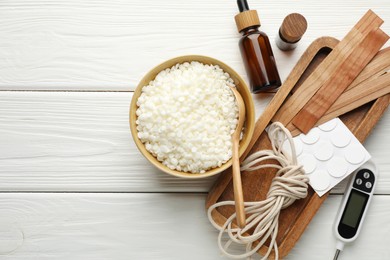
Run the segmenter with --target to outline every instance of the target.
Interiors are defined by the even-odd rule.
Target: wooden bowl
[[[146,149],[144,145],[137,136],[136,122],[137,98],[141,95],[143,87],[149,84],[149,82],[155,78],[158,73],[167,68],[170,68],[179,63],[196,61],[207,64],[217,65],[230,75],[233,80],[245,103],[246,111],[245,128],[242,140],[240,142],[239,154],[241,156],[249,144],[254,130],[255,120],[255,110],[251,94],[248,87],[245,82],[234,70],[224,63],[211,57],[195,55],[190,55],[186,56],[181,56],[166,61],[155,67],[151,70],[142,78],[134,92],[130,106],[130,127],[133,138],[138,148],[145,158],[151,162],[157,168],[171,175],[184,178],[203,178],[215,175],[225,170],[233,164],[231,159],[225,163],[220,167],[214,168],[209,170],[204,173],[190,173],[173,170],[164,165],[159,161],[150,153]]]

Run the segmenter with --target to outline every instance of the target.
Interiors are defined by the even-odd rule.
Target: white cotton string
[[[225,201],[219,202],[211,206],[208,210],[208,217],[213,226],[220,231],[218,237],[218,245],[222,253],[227,256],[234,259],[251,258],[263,245],[270,237],[270,242],[268,250],[262,259],[267,259],[273,248],[275,252],[275,259],[279,259],[278,248],[276,241],[280,211],[289,206],[296,200],[307,197],[308,180],[302,167],[297,162],[295,147],[291,133],[280,122],[275,122],[269,127],[268,132],[272,146],[272,150],[264,150],[253,153],[244,160],[241,165],[241,171],[251,171],[266,168],[277,168],[277,173],[273,180],[265,200],[252,202],[244,202],[245,212],[247,218],[245,227],[241,229],[235,225],[236,213],[232,214],[226,221],[223,226],[219,226],[212,217],[212,211],[218,207],[229,206],[234,206],[235,201]],[[230,253],[229,248],[234,244],[245,246],[245,253],[237,254]],[[283,144],[287,141],[292,153],[282,153]],[[263,161],[272,159],[275,160],[280,164],[261,164]],[[228,234],[228,239],[223,245],[223,234]],[[255,247],[254,245],[255,240],[259,242]]]

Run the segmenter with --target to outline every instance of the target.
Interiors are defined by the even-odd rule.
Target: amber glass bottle
[[[249,10],[246,0],[237,0],[237,2],[240,12],[235,18],[238,30],[243,35],[239,42],[240,50],[248,76],[252,93],[256,93],[268,91],[276,88],[280,86],[281,82],[272,50],[268,37],[265,33],[258,30],[260,23],[256,10]]]

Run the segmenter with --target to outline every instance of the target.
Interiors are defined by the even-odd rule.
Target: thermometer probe
[[[344,249],[344,244],[352,242],[357,238],[366,215],[366,213],[374,193],[374,189],[376,185],[377,179],[379,174],[375,164],[370,160],[353,172],[349,183],[347,187],[338,212],[334,227],[335,235],[337,239],[336,249],[337,249],[333,260],[337,260],[339,253]]]

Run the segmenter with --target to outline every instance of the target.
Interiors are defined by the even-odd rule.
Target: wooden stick
[[[390,83],[387,77],[383,77],[390,69],[390,47],[380,50],[377,54],[343,93],[322,118],[318,121],[316,125],[319,125],[335,117],[337,117],[358,107],[359,106],[365,104],[362,102],[369,102],[384,95],[388,90],[388,86]],[[290,122],[286,127],[289,129],[293,136],[299,135],[302,132]],[[358,100],[362,97],[365,97],[365,100]],[[379,88],[387,88],[387,89],[383,89],[378,91]],[[351,90],[355,88],[359,88],[353,91]],[[381,77],[381,80],[376,78]]]
[[[245,109],[245,104],[243,98],[235,87],[231,87],[231,89],[234,94],[238,107],[238,111],[239,113],[237,126],[232,136],[232,167],[234,194],[235,203],[236,215],[237,222],[240,228],[244,228],[246,224],[246,220],[245,216],[243,191],[242,187],[240,166],[239,155],[239,145],[240,137],[243,126],[245,119],[246,110]]]
[[[331,117],[336,117],[352,110],[371,101],[389,93],[390,93],[390,73],[386,73],[382,75],[371,80],[365,82],[365,84],[360,84],[354,88],[342,94],[340,97],[329,110],[324,117],[328,117],[320,120],[323,122]]]
[[[362,83],[363,82],[368,79],[373,79],[371,78],[376,77],[375,74],[378,76],[382,75],[386,70],[387,72],[389,65],[390,67],[390,46],[379,51],[375,56],[362,71],[355,79],[347,88],[347,91]]]
[[[354,88],[343,93],[333,105],[327,112],[315,125],[319,125],[355,109],[369,102],[379,98],[390,93],[390,72],[382,75],[371,80],[365,81],[364,84],[360,84]],[[290,131],[293,136],[295,136],[301,133],[301,131],[295,127],[291,122],[287,127]]]
[[[323,82],[320,82],[321,86],[320,88],[304,106],[300,112],[293,118],[292,123],[304,133],[308,133],[326,112],[349,85],[377,53],[381,47],[382,47],[390,37],[379,28],[372,31],[361,41],[346,58],[336,62],[335,67],[336,71],[332,74],[328,74],[327,71],[322,72],[329,78]]]

